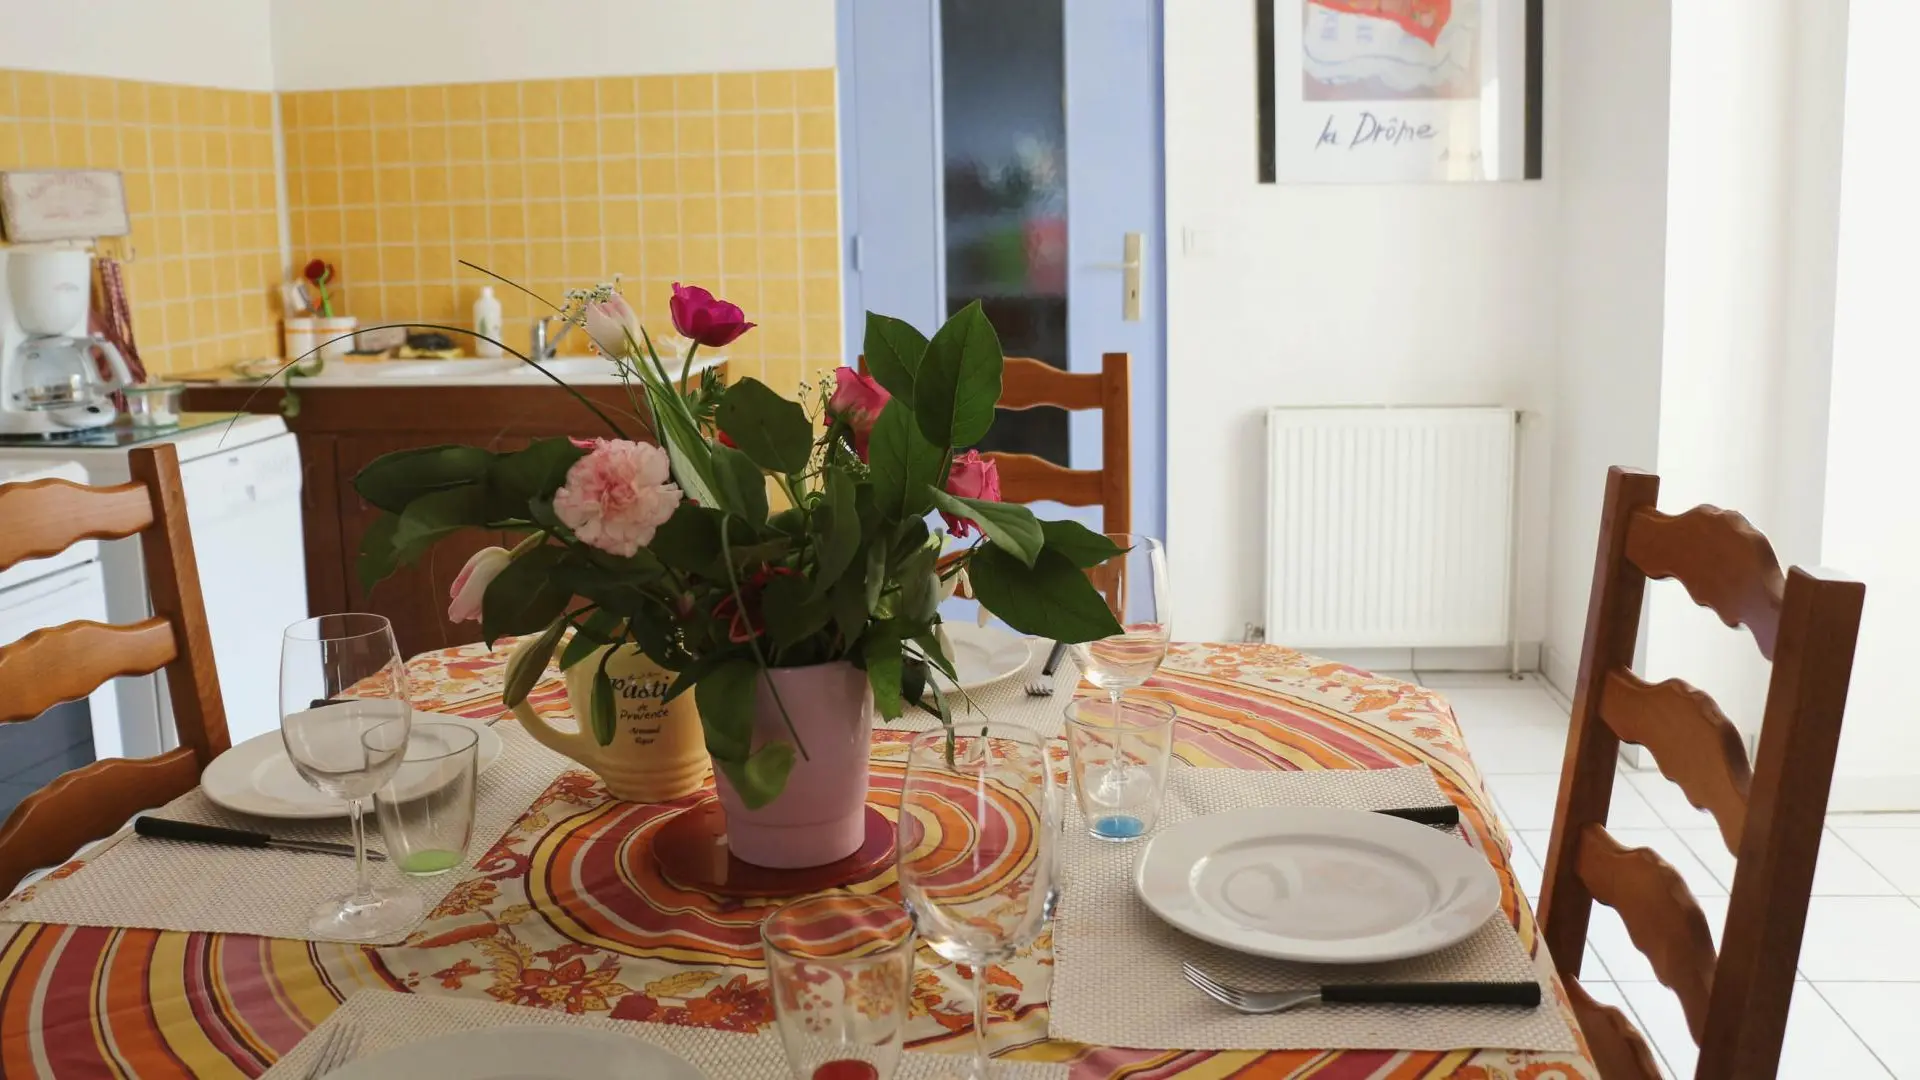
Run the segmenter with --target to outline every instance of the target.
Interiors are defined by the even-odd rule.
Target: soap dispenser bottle
[[[500,342],[502,331],[502,307],[491,285],[483,287],[473,306],[473,328],[478,336],[474,345],[476,356],[493,358],[502,357],[504,350]]]

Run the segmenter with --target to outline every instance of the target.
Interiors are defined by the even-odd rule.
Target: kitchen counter
[[[353,489],[353,477],[377,456],[396,451],[458,442],[501,451],[522,448],[534,439],[557,437],[612,437],[614,424],[630,439],[652,442],[645,417],[635,415],[637,395],[612,375],[598,373],[608,362],[598,357],[562,357],[550,367],[608,419],[602,420],[577,397],[516,361],[454,360],[387,361],[328,365],[345,370],[312,378],[294,377],[292,403],[283,376],[267,381],[218,371],[185,387],[183,403],[188,410],[284,414],[300,445],[308,597],[313,613],[369,611],[389,617],[405,655],[479,640],[478,623],[449,623],[444,616],[449,586],[473,551],[514,541],[496,532],[465,530],[438,544],[416,566],[404,568],[368,591],[359,582],[355,564],[364,532],[380,515]],[[700,357],[694,370],[704,375],[724,363],[724,357]]]
[[[620,386],[622,381],[612,370],[610,362],[598,356],[562,356],[541,364],[542,372],[515,358],[468,358],[329,362],[317,376],[294,375],[295,389],[384,387],[398,385],[417,386],[511,386],[552,385],[551,375],[573,386]],[[230,368],[216,368],[187,373],[176,378],[190,384],[229,387],[259,387],[268,380],[238,374]],[[719,354],[698,354],[690,372],[698,375],[726,364],[726,356]],[[670,376],[677,380],[681,374],[678,361],[663,360]],[[274,375],[270,384],[284,387],[285,375]]]

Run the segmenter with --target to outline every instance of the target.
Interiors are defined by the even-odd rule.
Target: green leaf
[[[811,597],[812,587],[805,578],[797,576],[776,576],[768,582],[761,595],[761,608],[767,631],[776,647],[784,649],[799,643],[823,629],[832,618],[831,605],[823,598],[816,600]]]
[[[1008,551],[1030,567],[1044,545],[1044,534],[1040,523],[1025,505],[957,497],[943,490],[931,489],[931,497],[937,507],[950,514],[969,519],[976,523],[993,543]]]
[[[682,666],[664,696],[663,701],[671,701],[695,686],[709,673],[726,664],[741,660],[747,655],[743,652],[738,653],[720,652],[709,652]]]
[[[502,697],[503,702],[510,707],[524,702],[543,675],[562,634],[568,625],[565,619],[556,619],[526,652],[514,653],[507,666]]]
[[[1072,644],[1120,634],[1122,630],[1110,609],[1080,568],[1061,553],[1047,548],[1030,567],[997,545],[988,544],[976,549],[967,569],[976,599],[1018,632]]]
[[[756,526],[764,524],[769,516],[765,475],[757,464],[742,451],[722,445],[714,445],[712,453],[715,491],[724,509]]]
[[[926,660],[908,656],[903,658],[901,684],[901,694],[903,702],[908,705],[922,706],[928,680],[928,665]]]
[[[876,615],[880,614],[882,596],[887,582],[887,551],[884,545],[875,542],[868,550],[866,564],[866,571],[863,581],[865,605],[868,612]]]
[[[941,585],[935,567],[939,554],[939,547],[924,546],[911,554],[902,562],[896,574],[901,590],[900,600],[894,613],[895,622],[917,628],[931,623],[937,612],[940,601]]]
[[[392,542],[399,520],[398,514],[384,513],[367,528],[362,537],[356,567],[362,590],[369,593],[377,583],[394,572],[399,564],[399,551]]]
[[[876,707],[887,720],[897,719],[903,714],[902,691],[902,675],[903,657],[900,640],[876,628],[876,632],[868,635],[864,643],[864,658],[869,683],[873,691]]]
[[[552,493],[563,484],[568,470],[587,452],[565,438],[537,439],[523,450],[496,455],[488,471],[486,479],[491,520],[532,517],[532,503],[543,498],[550,509]]]
[[[606,671],[606,661],[614,654],[611,650],[603,656],[601,664],[595,671],[590,698],[590,730],[597,744],[604,747],[612,742],[615,731],[616,711],[613,685]]]
[[[796,507],[789,507],[770,515],[767,523],[769,527],[796,540],[806,537],[808,525],[808,516],[806,512]]]
[[[958,677],[952,660],[942,648],[939,637],[933,630],[913,637],[913,643],[917,646],[932,665],[950,678],[957,681]]]
[[[745,762],[751,746],[759,668],[752,659],[732,659],[710,671],[694,684],[695,701],[702,722],[709,754],[718,762]]]
[[[818,562],[814,585],[815,597],[824,597],[852,563],[859,550],[861,531],[855,496],[856,483],[843,468],[829,468],[825,475],[823,497],[813,516],[813,525],[816,535],[816,555]]]
[[[600,647],[616,643],[623,621],[619,615],[603,608],[591,612],[583,622],[577,626],[575,633],[561,652],[559,665],[563,670],[571,668]]]
[[[780,395],[756,379],[746,378],[728,388],[718,407],[717,420],[720,429],[756,464],[775,473],[795,474],[804,472],[813,452],[814,430],[801,404]]]
[[[925,489],[945,479],[939,475],[945,454],[943,447],[932,444],[923,436],[907,406],[896,399],[885,406],[870,435],[868,463],[877,509],[888,518],[897,519],[922,515],[933,505]]]
[[[662,446],[668,451],[673,477],[687,498],[703,506],[715,505],[713,449],[701,433],[685,401],[670,384],[660,384],[658,375],[642,378],[649,408]]]
[[[488,510],[486,491],[481,485],[467,484],[426,493],[412,500],[400,514],[391,540],[396,549],[423,548],[440,538],[465,528],[483,526],[491,520]]]
[[[649,548],[662,563],[677,570],[700,573],[719,564],[721,551],[720,522],[724,516],[719,510],[682,501],[668,520],[660,525]]]
[[[913,410],[923,437],[943,449],[967,447],[980,441],[990,429],[1001,393],[1004,361],[999,340],[977,299],[952,316],[933,336],[915,378]]]
[[[849,575],[844,577],[835,585],[829,598],[833,623],[842,640],[850,644],[860,638],[869,622],[870,614],[866,584],[860,579]]]
[[[915,380],[928,346],[928,340],[913,326],[899,319],[869,312],[866,317],[863,349],[868,371],[874,379],[894,397],[911,409],[914,401]]]
[[[484,639],[490,643],[502,636],[530,633],[558,618],[564,611],[571,594],[569,590],[555,581],[554,569],[568,553],[568,549],[557,545],[544,545],[518,555],[489,585],[482,597],[482,631]]]
[[[782,792],[794,762],[794,747],[786,742],[770,742],[755,750],[744,762],[716,758],[716,764],[726,776],[747,809],[761,809]]]
[[[396,514],[402,512],[411,501],[429,492],[465,484],[476,484],[484,480],[494,457],[492,453],[472,446],[440,445],[392,452],[377,458],[358,473],[353,481],[356,492],[372,505]]]
[[[1119,555],[1125,550],[1101,533],[1096,533],[1073,520],[1043,520],[1038,523],[1045,538],[1045,548],[1063,555],[1083,570],[1091,568]]]

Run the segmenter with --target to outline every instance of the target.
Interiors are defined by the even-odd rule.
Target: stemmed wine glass
[[[1160,540],[1141,535],[1116,533],[1106,535],[1122,552],[1088,570],[1088,575],[1123,629],[1119,635],[1070,646],[1083,677],[1110,695],[1113,716],[1120,716],[1120,700],[1125,691],[1143,684],[1162,664],[1171,638],[1170,591],[1165,550]]]
[[[288,755],[297,772],[319,791],[347,802],[356,857],[356,887],[350,894],[330,899],[314,911],[308,926],[317,936],[362,941],[402,929],[421,913],[421,901],[412,892],[373,888],[368,876],[364,817],[367,800],[397,771],[404,757],[412,718],[406,672],[388,619],[369,613],[322,615],[292,624],[283,635],[280,678],[281,732]],[[365,738],[378,728],[379,738]]]
[[[971,966],[976,1046],[965,1080],[986,1080],[989,1075],[986,1029],[988,1010],[986,967],[1006,960],[1038,936],[1057,899],[1053,846],[1058,836],[1058,802],[1043,738],[1032,729],[1010,724],[992,723],[920,733],[910,744],[898,823],[898,875],[902,898],[921,939],[946,959]]]

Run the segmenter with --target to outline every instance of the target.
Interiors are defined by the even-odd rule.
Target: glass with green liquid
[[[474,728],[458,723],[416,723],[412,725],[403,761],[390,782],[375,794],[376,814],[390,863],[411,876],[431,876],[456,868],[465,861],[474,823],[479,738]]]

